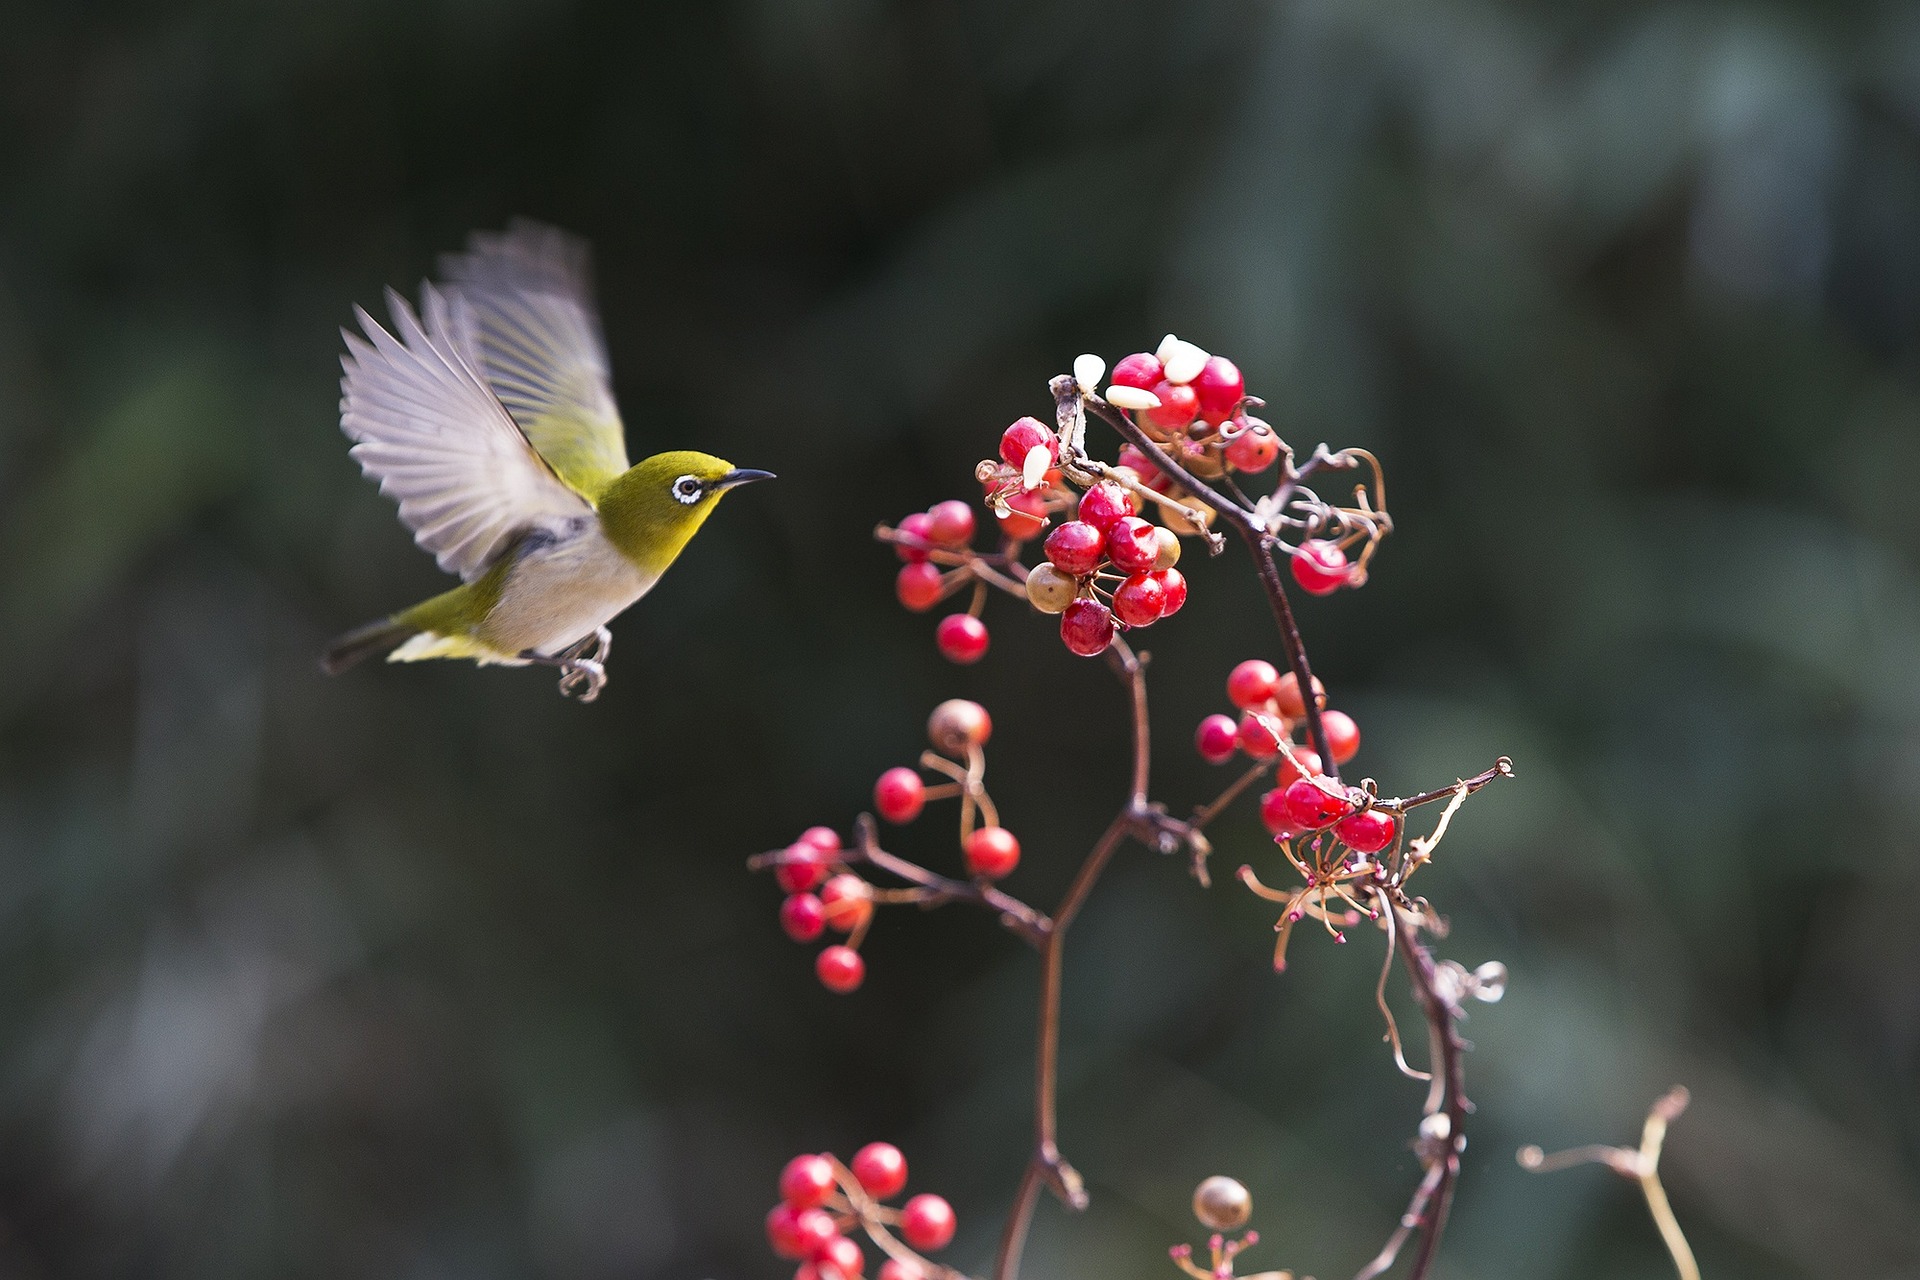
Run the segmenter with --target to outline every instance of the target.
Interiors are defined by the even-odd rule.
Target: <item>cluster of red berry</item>
[[[1282,447],[1270,425],[1246,412],[1249,403],[1242,374],[1233,362],[1168,334],[1155,352],[1130,354],[1114,365],[1105,399],[1111,404],[1134,414],[1136,423],[1188,471],[1204,480],[1219,478],[1229,470],[1253,473],[1273,465]]]
[[[908,515],[899,522],[892,540],[897,555],[904,562],[896,579],[896,596],[906,608],[923,613],[973,579],[965,565],[944,570],[933,558],[949,559],[967,550],[977,530],[973,509],[963,501],[952,499],[937,503],[926,511]],[[942,653],[955,663],[968,664],[979,661],[987,651],[990,637],[983,622],[971,612],[953,614],[941,620],[936,631],[936,641]]]
[[[865,979],[865,964],[857,949],[874,912],[873,886],[843,865],[841,838],[831,828],[818,826],[807,829],[795,842],[772,858],[776,882],[787,893],[779,912],[781,927],[793,941],[804,944],[817,940],[829,929],[849,936],[847,943],[826,946],[816,957],[816,976],[828,990],[843,994],[856,990]]]
[[[1249,659],[1232,668],[1225,685],[1228,698],[1240,711],[1239,721],[1220,713],[1203,718],[1195,733],[1195,749],[1208,763],[1220,764],[1240,753],[1259,763],[1277,759],[1275,785],[1260,798],[1262,821],[1279,840],[1332,826],[1341,840],[1360,853],[1375,853],[1391,842],[1396,831],[1392,816],[1364,806],[1365,793],[1356,788],[1345,788],[1323,776],[1323,761],[1306,741],[1294,741],[1295,733],[1305,736],[1306,704],[1294,673],[1283,674],[1265,660]],[[1360,730],[1350,715],[1325,707],[1325,688],[1316,677],[1313,692],[1327,746],[1337,764],[1345,764],[1358,753]]]
[[[1180,538],[1170,529],[1140,518],[1133,495],[1116,482],[1104,479],[1085,491],[1078,503],[1076,518],[1062,523],[1048,535],[1043,545],[1046,561],[1030,570],[1025,583],[1027,598],[1043,613],[1061,615],[1061,638],[1070,652],[1093,657],[1109,648],[1118,625],[1143,628],[1178,611],[1187,600],[1187,583],[1175,566],[1180,557]]]
[[[919,1194],[896,1210],[884,1204],[905,1189],[908,1165],[897,1146],[874,1142],[858,1150],[849,1166],[826,1154],[796,1156],[785,1167],[779,1179],[780,1203],[767,1213],[766,1228],[769,1243],[778,1257],[800,1263],[794,1280],[854,1280],[864,1272],[865,1253],[848,1232],[861,1228],[887,1255],[875,1280],[930,1280],[945,1268],[936,1268],[916,1255],[944,1248],[953,1238],[957,1222],[950,1204],[939,1195]]]

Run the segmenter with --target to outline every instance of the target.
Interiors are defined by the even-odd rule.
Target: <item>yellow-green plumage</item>
[[[360,313],[365,339],[348,331],[342,403],[342,428],[356,443],[351,453],[399,504],[402,520],[462,585],[340,638],[322,660],[330,673],[391,647],[391,662],[447,657],[508,664],[537,661],[594,671],[593,691],[605,677],[597,662],[579,658],[582,643],[598,635],[603,658],[606,623],[653,587],[731,487],[767,476],[704,453],[671,450],[629,467],[579,243],[547,228],[522,223],[501,236],[475,236],[470,253],[447,260],[445,289],[424,286],[420,315],[390,292],[394,334]]]

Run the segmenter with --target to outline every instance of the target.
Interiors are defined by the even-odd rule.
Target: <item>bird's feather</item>
[[[469,581],[481,574],[518,535],[531,528],[561,530],[592,514],[591,504],[561,480],[535,448],[455,342],[463,301],[449,300],[428,284],[423,291],[424,322],[397,292],[387,291],[394,329],[391,334],[361,308],[355,311],[365,338],[343,329],[348,351],[342,362],[342,429],[355,443],[351,455],[398,502],[401,519],[444,569]]]
[[[442,269],[448,288],[467,303],[462,314],[471,323],[459,336],[492,388],[534,446],[568,484],[594,501],[629,465],[621,419],[611,389],[608,359],[591,288],[586,244],[554,228],[522,220],[500,233],[474,233],[466,253],[443,256]]]

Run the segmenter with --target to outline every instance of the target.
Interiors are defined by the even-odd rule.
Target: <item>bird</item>
[[[606,685],[612,638],[608,623],[651,590],[728,492],[772,473],[739,467],[703,451],[669,450],[630,465],[593,293],[586,242],[549,225],[518,219],[504,231],[473,233],[465,252],[442,257],[440,285],[423,282],[419,312],[395,289],[386,290],[391,331],[355,306],[360,333],[343,327],[340,423],[362,472],[397,502],[400,520],[459,586],[342,635],[324,650],[320,667],[331,676],[383,651],[395,663],[445,658],[511,666],[542,664],[560,670],[560,694],[591,703]]]

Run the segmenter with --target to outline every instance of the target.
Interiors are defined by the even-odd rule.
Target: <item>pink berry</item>
[[[1109,382],[1114,385],[1150,390],[1165,378],[1163,368],[1158,358],[1152,353],[1135,353],[1123,358],[1113,366]]]
[[[783,851],[782,860],[775,866],[775,878],[780,888],[789,893],[797,893],[812,889],[826,878],[830,864],[834,861],[834,854],[826,852],[803,838]]]
[[[1302,779],[1294,781],[1285,790],[1286,815],[1291,825],[1302,829],[1317,830],[1330,826],[1351,811],[1352,806],[1343,791],[1334,784],[1323,779]]]
[[[816,958],[816,975],[824,987],[837,994],[847,994],[857,989],[864,982],[865,970],[864,961],[856,951],[846,945],[835,945],[823,949]]]
[[[1124,517],[1135,514],[1136,508],[1130,494],[1118,484],[1108,479],[1097,483],[1083,494],[1078,507],[1078,518],[1094,527],[1104,535],[1113,524]]]
[[[781,927],[790,939],[798,943],[809,943],[819,938],[825,927],[826,919],[825,910],[820,898],[812,892],[792,893],[783,901],[779,915]]]
[[[1160,583],[1163,593],[1162,617],[1169,617],[1178,612],[1186,603],[1188,595],[1188,587],[1185,578],[1176,568],[1163,568],[1155,571],[1151,576]]]
[[[1232,361],[1217,355],[1209,358],[1198,375],[1191,384],[1197,394],[1199,414],[1215,426],[1228,419],[1235,413],[1244,397],[1244,378]]]
[[[810,1257],[829,1240],[838,1234],[832,1216],[818,1208],[798,1209],[784,1201],[767,1214],[766,1229],[770,1245],[778,1256],[791,1260],[802,1260]]]
[[[1368,809],[1340,820],[1335,827],[1336,835],[1357,852],[1371,854],[1386,848],[1394,839],[1396,828],[1394,817],[1377,809]]]
[[[875,1280],[926,1280],[924,1270],[916,1264],[893,1258],[888,1258],[882,1263]]]
[[[1274,686],[1273,697],[1280,714],[1289,719],[1299,719],[1305,715],[1305,704],[1300,694],[1297,676],[1292,672],[1287,672],[1278,679]],[[1312,681],[1316,705],[1325,707],[1325,687],[1316,676]]]
[[[1105,549],[1106,538],[1094,525],[1082,520],[1072,520],[1059,525],[1046,538],[1043,548],[1049,562],[1065,573],[1077,578],[1093,572],[1100,562]]]
[[[1084,657],[1096,656],[1108,649],[1114,634],[1113,616],[1105,605],[1091,599],[1076,599],[1061,615],[1061,638],[1071,652]]]
[[[836,1188],[832,1165],[825,1157],[818,1155],[799,1155],[789,1161],[779,1178],[780,1194],[786,1203],[800,1209],[823,1205]]]
[[[822,1246],[815,1254],[812,1260],[814,1266],[822,1272],[821,1280],[828,1280],[825,1269],[830,1267],[844,1280],[852,1280],[863,1272],[864,1264],[864,1253],[855,1241],[843,1235],[836,1235]]]
[[[1208,715],[1201,721],[1195,732],[1195,748],[1202,759],[1211,764],[1220,764],[1231,758],[1238,746],[1236,722],[1231,718],[1220,714]]]
[[[931,518],[925,513],[914,513],[902,518],[897,527],[898,532],[924,543],[931,542]],[[904,542],[894,542],[897,557],[908,563],[924,563],[928,558],[928,551],[922,546],[911,546]]]
[[[1260,659],[1248,659],[1236,665],[1230,673],[1225,687],[1230,701],[1244,711],[1262,707],[1273,698],[1281,675],[1272,664]]]
[[[938,1195],[922,1194],[909,1199],[902,1209],[900,1225],[901,1235],[913,1249],[924,1252],[940,1250],[952,1241],[957,1225],[953,1210],[946,1200]]]
[[[1237,739],[1240,749],[1254,760],[1269,760],[1279,753],[1280,731],[1277,723],[1273,718],[1254,711],[1245,711],[1242,715],[1237,726]]]
[[[975,829],[967,838],[963,851],[968,870],[973,876],[994,880],[1002,879],[1018,866],[1020,848],[1017,838],[1004,827],[993,826]]]
[[[964,754],[967,748],[984,745],[991,737],[993,725],[985,707],[969,699],[949,699],[937,705],[928,718],[928,738],[935,748],[956,757]]]
[[[936,644],[942,655],[955,664],[968,665],[977,662],[986,654],[989,644],[989,636],[985,624],[979,619],[968,614],[953,614],[941,620],[936,629]]]
[[[975,519],[972,509],[967,503],[957,500],[945,500],[928,509],[929,536],[932,541],[949,546],[964,546],[972,540],[975,530]]]
[[[1016,470],[1022,469],[1033,448],[1043,446],[1049,449],[1050,460],[1058,460],[1059,440],[1052,430],[1033,417],[1022,417],[1004,431],[998,448],[1001,459]]]
[[[1226,442],[1225,453],[1226,461],[1237,470],[1250,473],[1261,471],[1272,465],[1279,456],[1280,448],[1278,439],[1270,427],[1263,423],[1251,422]]]
[[[851,873],[842,873],[832,877],[822,886],[819,895],[826,924],[838,932],[851,933],[867,924],[871,919],[874,909],[871,886],[858,876]]]
[[[896,578],[896,597],[903,606],[912,612],[924,612],[940,600],[943,590],[942,574],[939,566],[924,561],[903,565]]]
[[[802,832],[796,843],[809,844],[825,853],[837,853],[843,848],[840,836],[832,828],[821,825],[815,825]]]
[[[925,784],[914,770],[904,767],[895,767],[884,772],[876,782],[873,796],[876,809],[884,820],[897,825],[906,824],[918,817],[924,806]]]
[[[1106,532],[1107,556],[1120,572],[1130,574],[1145,573],[1154,569],[1160,552],[1160,546],[1156,526],[1137,516],[1125,516],[1113,523]]]
[[[1005,498],[1005,510],[999,511],[997,516],[1002,534],[1013,541],[1026,541],[1038,535],[1047,525],[1047,509],[1044,496],[1039,490],[1016,493]]]
[[[1115,590],[1112,601],[1112,613],[1121,622],[1129,626],[1140,627],[1151,625],[1163,616],[1166,594],[1155,575],[1137,573],[1127,579]]]
[[[1166,479],[1153,460],[1140,450],[1131,444],[1122,446],[1117,461],[1117,465],[1128,468],[1135,472],[1142,484],[1150,488],[1155,488]]]
[[[885,1201],[898,1194],[908,1182],[908,1169],[904,1156],[897,1147],[887,1143],[875,1142],[862,1147],[853,1157],[849,1167],[865,1191],[876,1200]]]
[[[1293,575],[1302,588],[1316,596],[1331,594],[1347,583],[1348,567],[1346,555],[1337,544],[1326,540],[1314,539],[1301,543],[1290,562]]]
[[[1200,408],[1196,390],[1192,385],[1171,383],[1163,380],[1149,389],[1161,402],[1158,407],[1140,411],[1139,419],[1145,425],[1166,431],[1183,429],[1195,419]]]
[[[1329,709],[1321,713],[1321,724],[1330,751],[1336,764],[1346,764],[1357,754],[1360,744],[1360,732],[1355,721],[1343,712]]]

